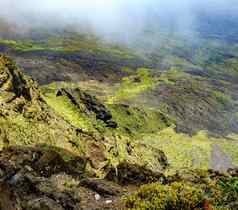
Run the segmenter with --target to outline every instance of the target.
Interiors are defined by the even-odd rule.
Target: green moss
[[[44,98],[46,100],[47,104],[51,106],[55,111],[67,121],[69,122],[76,127],[80,128],[86,131],[90,131],[95,130],[92,123],[92,117],[88,116],[82,112],[79,111],[77,107],[70,102],[66,96],[62,96],[56,97],[55,92],[46,94]]]
[[[238,123],[238,112],[235,113],[236,120]]]
[[[135,72],[134,69],[131,68],[127,66],[123,66],[125,67],[121,67],[123,68],[121,69],[123,72],[130,73],[134,73]]]
[[[63,34],[48,34],[44,38],[40,40],[22,39],[11,40],[5,39],[0,39],[0,44],[5,44],[10,46],[14,48],[19,51],[33,51],[42,50],[55,51],[72,52],[85,51],[89,53],[98,54],[108,54],[111,56],[115,56],[120,58],[129,59],[135,58],[136,54],[130,49],[124,46],[120,46],[115,44],[111,44],[100,39],[94,35],[86,34],[74,33],[66,32]]]
[[[230,95],[226,95],[225,93],[218,91],[213,91],[214,98],[215,97],[218,101],[218,102],[224,105],[230,104],[234,104],[233,103],[232,99]]]
[[[150,69],[143,68],[139,68],[138,70],[137,68],[136,74],[129,77],[126,77],[122,78],[122,82],[115,88],[117,89],[114,95],[108,98],[108,99],[107,103],[111,104],[128,99],[132,98],[143,92],[148,89],[153,88],[156,83],[156,79],[151,76],[150,75]]]
[[[47,142],[49,145],[58,146],[67,149],[72,150],[72,146],[70,140],[77,142],[80,139],[71,131],[66,129],[64,123],[60,124],[54,122],[53,120],[48,123],[43,122],[39,121],[35,121],[29,120],[19,115],[18,115],[13,118],[8,119],[0,118],[1,132],[2,132],[1,137],[5,139],[5,141],[1,141],[1,147],[12,145],[26,145],[43,144]],[[74,148],[76,152],[80,147]]]
[[[168,70],[169,71],[162,72],[162,73],[159,78],[159,82],[162,82],[168,85],[176,85],[176,82],[183,81],[187,81],[189,85],[190,83],[190,88],[194,88],[195,89],[199,88],[199,83],[202,79],[201,77],[197,76],[192,76],[192,75],[181,70],[177,68],[173,67]]]
[[[149,133],[155,133],[165,128],[173,123],[173,122],[169,117],[165,115],[161,112],[154,109],[144,108],[139,108],[135,107],[125,106],[118,104],[120,105],[108,105],[108,108],[111,110],[113,118],[116,122],[118,122],[119,127],[122,133],[127,134],[134,136],[141,136],[142,134]]]
[[[212,149],[213,144],[219,145],[224,152],[231,157],[233,165],[236,166],[238,165],[238,157],[237,153],[238,145],[238,137],[236,134],[232,134],[225,137],[213,137],[208,135],[206,131],[201,131],[194,135],[189,135],[181,133],[176,133],[173,127],[163,129],[157,133],[151,134],[147,133],[142,136],[139,141],[135,142],[135,144],[140,142],[145,144],[154,148],[160,149],[164,152],[168,159],[169,167],[166,173],[170,174],[175,172],[176,170],[184,168],[193,168],[206,169],[210,168],[209,161]]]
[[[207,66],[209,67],[207,67],[209,71],[219,73],[224,73],[228,75],[235,76],[237,76],[238,72],[238,59],[234,58],[232,59],[227,59],[225,60],[221,63],[214,63]]]
[[[212,143],[209,138],[205,132],[201,132],[196,135],[192,136],[186,135],[188,134],[176,133],[172,127],[164,129],[156,134],[150,135],[145,135],[143,138],[143,142],[152,146],[160,149],[164,152],[168,159],[170,166],[168,172],[171,173],[180,168],[192,168],[190,167],[207,169],[209,166],[209,156],[211,151],[211,147]]]
[[[39,44],[34,42],[31,40],[10,40],[0,39],[0,44],[5,44],[10,46],[16,49],[17,50],[22,51],[39,50],[44,50],[45,48]]]
[[[17,41],[5,39],[0,39],[0,44],[4,44],[14,46],[17,44]]]

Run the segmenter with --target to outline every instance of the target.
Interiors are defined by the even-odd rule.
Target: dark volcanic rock
[[[108,127],[113,128],[117,128],[117,123],[112,120],[112,115],[110,111],[98,100],[95,97],[88,94],[78,88],[74,89],[62,88],[57,91],[56,96],[60,96],[65,95],[71,102],[73,104],[82,112],[92,112],[96,114],[96,118],[103,121],[106,125]],[[83,105],[85,108],[85,109],[81,106]]]
[[[81,157],[79,157],[63,149],[42,145],[32,147],[11,147],[4,149],[0,152],[0,204],[1,210],[23,210],[27,209],[38,210],[80,210],[113,209],[118,209],[114,206],[116,203],[106,204],[104,199],[113,199],[121,196],[121,187],[111,182],[101,179],[100,180],[87,177],[87,174],[84,170],[85,164]],[[95,201],[95,194],[99,194],[104,201]]]
[[[66,163],[62,157],[70,154],[68,152],[61,149],[57,153],[56,148],[38,146],[40,147],[10,147],[0,152],[0,163],[2,174],[0,185],[0,205],[2,210],[34,209],[61,210],[79,210],[80,198],[75,196],[74,192],[61,189],[60,190],[50,178],[53,175],[63,173],[75,175],[74,171],[78,171],[77,176],[79,176],[80,171],[68,162]],[[69,168],[74,168],[73,172]],[[73,154],[70,158],[74,158]]]
[[[110,182],[106,183],[105,180],[97,179],[85,179],[80,182],[81,187],[82,186],[84,186],[93,190],[97,192],[101,195],[118,195],[120,193],[120,189],[119,187],[115,187],[115,184]]]
[[[143,183],[147,183],[151,182],[158,181],[164,178],[164,176],[162,173],[151,171],[153,170],[148,169],[144,166],[140,166],[136,164],[132,164],[125,162],[121,162],[117,167],[117,169],[113,168],[109,171],[106,177],[107,179],[112,180],[119,183],[123,185],[128,184],[135,184],[139,185]]]
[[[19,210],[23,209],[19,206],[19,200],[18,202],[17,197],[8,184],[1,182],[0,185],[0,205],[2,210]]]
[[[41,209],[48,210],[64,210],[57,202],[52,199],[43,197],[41,198],[39,198],[29,201],[27,204],[28,207],[33,210],[43,210]]]
[[[176,120],[176,131],[178,132],[187,133],[191,135],[195,134],[201,130],[206,130],[211,134],[226,136],[230,133],[237,133],[238,129],[238,122],[236,118],[237,106],[230,95],[235,95],[238,86],[230,84],[226,86],[221,82],[215,82],[208,79],[195,79],[191,77],[187,78],[177,78],[176,77],[171,79],[171,84],[162,83],[142,94],[137,100],[142,102],[142,98],[149,106],[156,107],[160,107],[162,104],[166,106],[166,112]]]
[[[76,157],[78,158],[75,157],[73,161],[71,160],[67,162],[66,162],[58,152],[51,150],[53,151],[49,151],[43,154],[40,159],[36,162],[35,169],[37,171],[43,176],[48,177],[52,175],[57,173],[64,172],[71,174],[78,175],[78,176],[82,174],[82,170],[84,170],[86,162],[86,160],[81,159],[83,158]],[[75,165],[72,164],[70,163],[75,162]],[[81,163],[80,167],[76,167],[80,164]],[[81,174],[80,172],[81,170]]]

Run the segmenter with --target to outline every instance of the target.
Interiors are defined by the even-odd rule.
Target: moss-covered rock
[[[72,142],[75,142],[75,146],[81,140],[77,135],[75,128],[64,120],[51,109],[46,103],[43,98],[36,82],[23,74],[11,59],[2,55],[0,57],[0,69],[1,73],[0,88],[0,97],[1,101],[0,108],[1,117],[0,115],[1,133],[1,147],[11,145],[22,145],[38,143],[47,143],[64,147],[76,152],[80,152],[80,148],[73,146]]]
[[[78,88],[74,89],[68,89],[62,88],[64,89],[59,89],[56,94],[57,97],[65,95],[70,101],[70,102],[78,108],[78,111],[87,114],[88,112],[92,112],[96,115],[96,119],[102,120],[106,125],[108,127],[113,128],[117,128],[117,123],[113,121],[112,120],[112,115],[110,111],[101,103],[94,97],[84,92]]]

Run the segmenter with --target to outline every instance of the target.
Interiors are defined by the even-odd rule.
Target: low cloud
[[[122,39],[133,39],[145,30],[167,26],[178,32],[193,32],[196,27],[196,14],[202,11],[212,15],[220,14],[221,15],[235,15],[238,10],[238,5],[237,0],[162,0],[86,0],[43,0],[39,1],[25,0],[0,0],[0,18],[15,25],[20,29],[25,30],[37,27],[60,28],[71,26],[76,30],[81,30],[83,26],[89,28],[99,35],[110,37],[116,36]]]

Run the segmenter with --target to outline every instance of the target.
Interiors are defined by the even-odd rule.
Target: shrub
[[[202,190],[193,186],[190,183],[182,181],[183,182],[175,182],[169,185],[162,185],[158,183],[154,183],[149,185],[145,185],[141,187],[137,193],[133,195],[128,197],[125,201],[126,206],[128,209],[139,210],[189,210],[194,209],[202,205],[205,199],[203,196]]]

